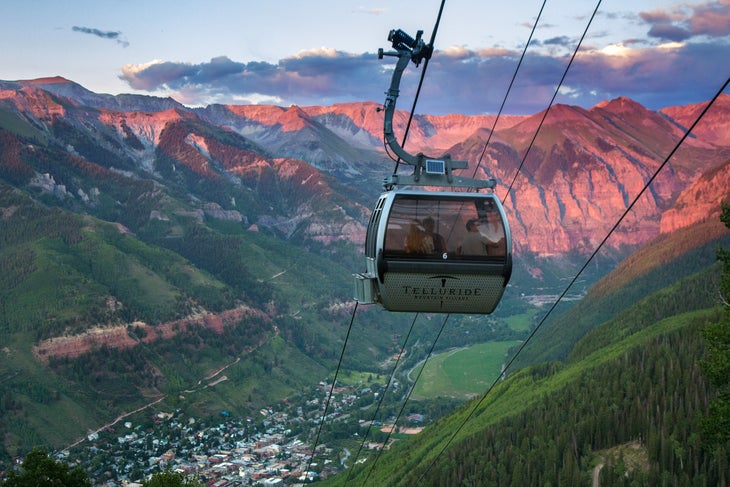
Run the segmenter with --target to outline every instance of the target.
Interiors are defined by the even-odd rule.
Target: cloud
[[[559,37],[555,37],[542,41],[543,45],[571,46],[571,47],[575,45],[575,41],[571,40],[568,36],[560,36]]]
[[[358,13],[362,13],[372,15],[382,15],[388,12],[388,9],[384,8],[368,8],[360,6],[354,9],[353,12]]]
[[[676,25],[663,23],[653,25],[648,33],[649,36],[672,41],[682,41],[692,37],[692,34],[685,28]]]
[[[224,56],[199,64],[154,61],[139,65],[124,65],[120,78],[135,89],[153,92],[185,92],[188,100],[196,93],[200,94],[199,104],[207,103],[211,100],[242,99],[277,99],[290,104],[327,104],[358,99],[367,92],[368,80],[382,78],[381,67],[376,55],[355,56],[328,49],[303,52],[282,60],[277,64],[262,62],[239,63]],[[382,85],[376,91],[373,84],[374,94],[384,91]]]
[[[326,48],[300,52],[277,63],[259,62],[237,62],[223,55],[198,64],[154,60],[149,63],[123,66],[120,78],[135,89],[173,97],[188,105],[259,103],[271,103],[283,106],[295,104],[304,106],[359,101],[382,102],[389,86],[395,59],[387,57],[379,61],[373,52],[357,55]],[[605,99],[628,96],[652,109],[707,100],[727,77],[727,61],[730,57],[730,43],[671,42],[650,46],[630,40],[600,48],[585,48],[576,56],[556,102],[589,107]],[[522,52],[499,48],[476,50],[455,46],[436,51],[430,61],[416,111],[431,114],[464,113],[497,113]],[[557,54],[529,48],[505,106],[505,114],[534,114],[545,108],[551,99],[572,53]],[[398,109],[410,109],[423,65],[419,69],[410,64],[403,77]]]
[[[96,36],[101,38],[114,40],[125,48],[129,46],[129,42],[121,38],[122,33],[118,31],[104,31],[94,28],[74,26],[72,28],[73,31]]]
[[[620,96],[628,96],[653,109],[671,105],[680,105],[704,101],[710,98],[727,78],[726,61],[730,55],[730,46],[726,44],[706,43],[685,43],[672,42],[633,50],[623,45],[623,49],[595,51],[581,54],[576,60],[576,65],[568,77],[572,86],[579,86],[585,89],[593,85],[599,97],[608,99]]]
[[[650,37],[666,40],[681,41],[701,36],[712,37],[724,37],[730,35],[730,0],[712,0],[694,4],[681,4],[669,9],[656,9],[640,13],[640,17],[643,21],[651,26],[648,33]]]

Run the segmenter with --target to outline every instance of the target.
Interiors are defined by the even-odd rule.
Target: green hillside
[[[269,236],[257,233],[225,232],[191,222],[184,226],[180,239],[188,244],[176,254],[174,238],[165,239],[166,248],[145,243],[126,228],[42,204],[7,185],[1,185],[0,194],[0,338],[3,359],[0,363],[0,431],[4,440],[1,456],[28,451],[34,444],[62,447],[78,438],[79,433],[97,428],[117,415],[161,397],[169,397],[173,405],[179,392],[193,387],[213,370],[235,363],[228,372],[231,379],[213,391],[203,391],[187,398],[187,407],[203,415],[226,408],[244,414],[326,376],[340,347],[346,321],[326,309],[327,304],[347,301],[349,272],[331,261]],[[126,337],[136,342],[135,347],[96,347],[81,355],[53,358],[46,364],[35,355],[32,347],[51,337],[73,336],[88,332],[91,326],[107,330],[116,326],[127,327]],[[250,314],[220,330],[203,327],[183,327],[169,340],[153,340],[157,326],[200,313],[222,313],[240,306],[266,310],[267,315]],[[370,312],[354,335],[375,345],[351,352],[352,367],[373,370],[377,355],[390,346],[390,336],[376,331],[383,326],[390,326],[388,316]],[[266,372],[266,384],[257,379]],[[302,287],[303,275],[311,285]]]
[[[708,485],[722,477],[721,467],[702,446],[698,433],[700,416],[706,412],[709,392],[698,363],[704,353],[703,327],[722,318],[723,309],[711,308],[665,318],[627,335],[616,329],[616,323],[608,323],[580,343],[584,349],[597,348],[583,357],[524,369],[497,386],[485,399],[472,401],[459,411],[428,428],[415,438],[396,443],[376,461],[370,459],[351,474],[351,481],[360,484],[367,478],[368,485],[588,485],[595,467],[601,463],[601,485],[615,485],[626,472],[630,482],[655,485],[664,479]],[[633,470],[627,470],[627,459],[608,455],[626,444],[634,445],[647,460]],[[663,300],[662,296],[631,308],[637,313]],[[331,480],[332,485],[342,485],[346,474]],[[614,336],[610,343],[603,343],[600,336]]]
[[[662,236],[633,253],[613,271],[591,287],[584,299],[564,313],[555,313],[546,320],[535,341],[528,345],[515,363],[516,368],[548,361],[565,359],[579,339],[605,321],[619,314],[626,314],[629,307],[657,291],[683,278],[699,272],[716,263],[716,246],[730,247],[730,235],[720,221],[706,221]],[[706,308],[717,303],[717,284],[720,272],[714,271],[700,276],[689,284],[676,296],[669,297],[648,314],[655,320],[682,312]]]

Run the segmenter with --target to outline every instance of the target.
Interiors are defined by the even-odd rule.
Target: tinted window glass
[[[386,232],[384,251],[386,257],[422,258],[432,258],[441,260],[455,258],[468,259],[492,256],[504,256],[506,251],[504,226],[495,202],[491,197],[471,196],[445,198],[436,196],[397,195],[390,211]]]

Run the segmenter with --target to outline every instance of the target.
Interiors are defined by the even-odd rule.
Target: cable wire
[[[517,177],[521,170],[546,118],[550,110],[553,105],[561,87],[573,62],[594,19],[601,4],[602,0],[598,0],[595,8],[577,45],[565,70],[564,71],[560,81],[555,90],[551,100],[543,115],[530,143],[512,180],[502,201],[503,205],[505,202],[507,197],[512,189]]]
[[[306,478],[311,468],[317,446],[319,442],[321,432],[333,394],[334,389],[341,366],[355,317],[359,302],[355,300],[355,305],[353,309],[352,316],[348,328],[341,352],[336,370],[322,416],[315,440],[312,449],[312,453],[305,473],[304,474]]]
[[[451,315],[447,314],[443,321],[440,329],[432,345],[422,366],[419,371],[415,380],[409,389],[409,391],[397,416],[390,431],[387,436],[383,444],[383,448],[379,450],[365,479],[362,485],[366,485],[374,469],[381,454],[388,442],[392,433],[395,429],[409,399],[415,387],[433,352],[436,344],[442,333],[448,320]]]
[[[346,479],[345,484],[349,482],[352,473],[365,443],[370,433],[373,424],[382,405],[387,392],[390,385],[393,381],[400,361],[403,355],[417,319],[420,313],[416,313],[412,321],[411,325],[403,343],[402,347],[400,347],[399,353],[390,375],[388,382],[386,383],[386,387],[378,402],[377,406],[369,425],[358,450],[353,460],[353,468],[351,468]]]
[[[475,175],[486,151],[490,140],[497,122],[506,102],[506,100],[513,85],[518,71],[525,56],[526,51],[530,43],[535,30],[544,9],[546,1],[545,0],[542,5],[522,54],[512,78],[506,94],[500,107],[499,113],[495,119],[494,124],[474,172]],[[401,146],[404,146],[406,141],[407,137],[413,118],[415,112],[415,108],[420,95],[420,93],[430,57],[426,58],[412,106]],[[425,362],[411,388],[400,410],[395,422],[394,427],[403,412],[412,392],[420,377],[421,373],[425,367],[427,362],[430,357],[450,315],[447,315],[437,336],[433,343]],[[588,27],[586,29],[566,69],[550,104],[551,106],[563,81],[567,73],[587,31]],[[432,48],[434,43],[444,6],[446,0],[442,0],[434,30],[432,34],[430,45]],[[365,480],[366,483],[373,471],[382,451],[381,449],[378,453],[371,467]],[[601,2],[601,0],[599,1],[588,24],[589,27]],[[397,158],[393,174],[396,175],[400,162],[400,158]],[[365,439],[364,438],[358,451],[358,456],[364,444]],[[524,158],[515,176],[516,177],[520,170],[524,162]],[[539,131],[542,124],[542,121],[536,132],[535,137]],[[391,430],[386,439],[386,444],[390,436]],[[509,194],[512,184],[506,193]],[[394,367],[392,374],[394,374],[396,369]],[[525,157],[525,159],[529,151],[529,147]],[[392,375],[390,381],[394,380]],[[534,138],[530,146],[531,146],[535,139]],[[368,432],[371,431],[369,427]],[[350,477],[348,474],[348,481]]]
[[[503,110],[514,83],[519,70],[524,59],[528,48],[540,19],[547,0],[543,0],[543,2],[530,34],[514,72],[493,124],[486,141],[482,152],[472,175],[474,179],[478,170],[485,155],[493,134]]]
[[[660,172],[666,165],[706,113],[730,83],[729,77],[723,85],[686,131],[669,154],[665,158],[609,231],[562,293],[512,357],[507,363],[499,375],[475,405],[461,424],[454,432],[436,456],[433,462],[430,462],[428,466],[416,483],[418,485],[436,461],[444,452],[473,415],[496,385],[504,376],[514,362],[559,303],[594,258],[652,183]]]
[[[395,364],[385,390],[379,401],[379,402],[367,431],[361,443],[357,454],[353,463],[353,467],[362,449],[372,427],[372,423],[376,418],[384,399],[387,389],[394,379],[397,368],[409,338],[419,314],[420,313],[416,313],[412,322],[405,340]],[[404,147],[406,142],[415,112],[430,58],[430,56],[425,58],[424,64],[419,81],[402,140],[401,147]],[[439,9],[434,27],[429,44],[430,48],[433,49],[446,0],[442,0]],[[397,158],[393,174],[396,175],[401,159]],[[349,481],[350,476],[353,469],[351,469],[346,481]],[[388,145],[386,142],[386,152],[388,152]]]
[[[414,115],[416,107],[418,101],[430,58],[428,55],[425,60],[411,109],[409,117],[403,137],[401,147],[405,146],[406,141],[408,134]],[[436,36],[445,4],[445,0],[442,0],[429,44],[432,50]],[[393,173],[394,176],[397,175],[398,168],[401,160],[400,156],[396,161]]]
[[[495,127],[505,105],[507,98],[516,78],[517,73],[521,65],[545,6],[546,0],[544,0],[531,32],[517,66],[511,80],[507,91],[501,105],[488,139],[483,150],[477,166],[473,172],[476,173],[485,153]],[[406,141],[422,86],[430,57],[427,57],[425,62],[416,92],[403,138],[402,146],[404,146]],[[425,362],[414,382],[411,386],[408,394],[399,412],[395,422],[395,425],[402,414],[413,390],[418,382],[419,378],[429,359],[450,315],[447,315],[437,336],[433,343]],[[443,0],[441,4],[430,42],[430,46],[433,47],[436,35],[445,4],[445,0]],[[365,435],[355,458],[357,460],[372,426],[372,420]],[[371,467],[365,480],[367,482],[380,456],[381,450],[377,455]],[[397,158],[393,174],[396,175],[401,158]],[[392,383],[397,367],[397,362],[393,370],[388,384]],[[373,421],[381,405],[385,394],[383,394],[373,417]],[[346,480],[348,482],[352,473],[353,469],[351,469]],[[418,315],[417,313],[411,326],[411,330]],[[385,445],[390,437],[390,432],[386,438]],[[405,342],[401,352],[405,347]],[[397,359],[400,360],[401,354]],[[405,339],[407,344],[408,338]]]

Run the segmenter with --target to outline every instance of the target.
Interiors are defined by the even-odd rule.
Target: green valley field
[[[471,397],[482,393],[491,386],[494,381],[499,375],[508,350],[521,342],[517,341],[501,341],[475,344],[467,347],[452,349],[436,355],[427,361],[423,370],[424,362],[418,364],[409,372],[409,378],[414,381],[420,371],[421,375],[412,394],[413,399],[424,399],[438,397],[454,397],[458,398]]]

